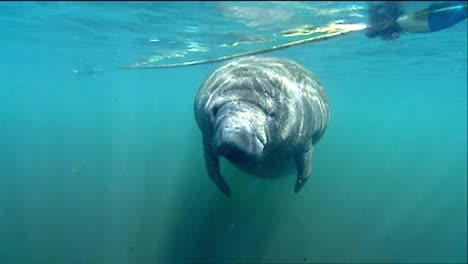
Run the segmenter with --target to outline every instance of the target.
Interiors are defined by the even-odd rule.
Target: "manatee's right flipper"
[[[294,192],[297,193],[299,192],[309,178],[311,174],[312,166],[312,157],[313,149],[312,144],[310,141],[305,148],[296,153],[295,158],[297,170],[297,177]]]
[[[210,178],[224,194],[224,195],[228,197],[232,194],[231,193],[230,189],[226,182],[222,176],[220,171],[220,167],[219,156],[215,155],[210,145],[205,143],[204,146],[204,156],[206,168]]]

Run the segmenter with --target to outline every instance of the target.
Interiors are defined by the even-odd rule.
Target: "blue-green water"
[[[467,29],[466,20],[446,30],[430,34],[406,34],[396,41],[387,42],[366,38],[362,32],[274,52],[267,55],[289,58],[304,65],[318,76],[328,92],[332,113],[329,128],[314,152],[313,175],[299,194],[293,194],[294,176],[274,180],[258,179],[240,172],[225,162],[221,166],[234,194],[226,199],[208,178],[204,165],[200,133],[193,117],[193,101],[197,88],[220,63],[182,68],[151,70],[122,70],[118,66],[144,60],[153,55],[181,54],[185,57],[161,59],[165,63],[204,58],[269,46],[270,42],[222,48],[218,45],[261,36],[281,42],[290,41],[274,34],[303,24],[322,25],[338,20],[353,23],[366,22],[365,2],[252,3],[248,2],[99,2],[1,2],[0,8],[0,264],[61,263],[99,264],[104,263],[269,263],[273,262],[392,263],[467,263]],[[103,68],[95,75],[75,75],[73,69],[85,70],[91,67]],[[424,8],[429,2],[407,3],[409,9]]]

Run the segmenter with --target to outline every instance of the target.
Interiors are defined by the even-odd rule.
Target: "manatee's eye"
[[[220,107],[218,106],[220,105],[217,105],[213,106],[212,112],[213,116],[216,116]]]
[[[272,122],[275,118],[276,114],[274,112],[270,112],[272,113],[269,113],[267,118],[268,120],[268,122]]]

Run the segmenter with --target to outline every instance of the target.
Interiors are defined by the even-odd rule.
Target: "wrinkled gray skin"
[[[216,69],[201,86],[196,96],[194,105],[195,117],[203,137],[205,165],[209,176],[222,192],[227,196],[231,195],[230,189],[220,172],[220,157],[224,157],[240,169],[250,174],[262,177],[271,177],[283,173],[289,164],[296,168],[297,176],[295,190],[297,194],[311,174],[313,145],[317,143],[326,130],[330,113],[327,95],[317,78],[302,66],[292,61],[278,58],[252,56],[233,60]]]

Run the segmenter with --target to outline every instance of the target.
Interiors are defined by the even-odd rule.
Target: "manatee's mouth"
[[[231,140],[217,141],[216,147],[216,151],[218,155],[224,157],[229,160],[238,163],[255,163],[261,161],[264,146],[257,137],[247,141],[239,141],[236,139]]]

